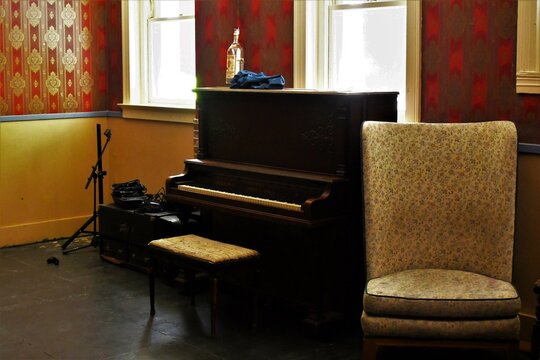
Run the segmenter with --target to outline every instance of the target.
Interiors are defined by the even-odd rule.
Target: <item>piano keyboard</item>
[[[192,193],[217,197],[219,198],[233,200],[260,205],[297,212],[302,212],[300,204],[297,204],[262,198],[227,192],[216,190],[199,187],[188,185],[178,185],[178,190],[181,190]]]

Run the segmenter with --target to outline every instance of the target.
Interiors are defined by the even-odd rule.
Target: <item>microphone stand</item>
[[[64,255],[87,247],[100,245],[100,252],[101,248],[100,236],[97,228],[97,219],[99,215],[97,206],[98,206],[97,200],[101,205],[103,202],[103,177],[108,173],[102,169],[102,156],[111,138],[111,132],[108,128],[104,133],[107,139],[102,149],[101,146],[101,125],[97,123],[97,149],[98,157],[96,163],[92,168],[91,172],[88,178],[85,187],[85,191],[89,186],[91,181],[93,184],[93,215],[61,246],[64,251],[62,252]],[[80,236],[81,233],[87,233],[92,234],[93,238],[90,244],[68,250],[65,250],[73,240]],[[89,231],[85,230],[93,222],[93,230]],[[96,196],[96,189],[98,193]]]

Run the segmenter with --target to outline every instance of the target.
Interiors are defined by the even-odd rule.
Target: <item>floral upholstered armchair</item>
[[[514,124],[506,121],[460,124],[434,124],[366,122],[363,126],[362,135],[366,268],[367,280],[364,295],[364,309],[361,320],[364,337],[364,359],[374,359],[379,346],[492,347],[506,351],[509,357],[517,356],[520,324],[518,315],[521,305],[520,298],[511,283],[514,240],[514,227],[516,188],[517,136]]]

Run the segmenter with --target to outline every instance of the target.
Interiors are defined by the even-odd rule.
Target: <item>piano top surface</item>
[[[366,92],[350,91],[328,90],[321,90],[302,88],[295,88],[273,89],[232,89],[228,87],[201,87],[193,89],[193,92],[199,93],[206,92],[223,92],[254,93],[289,94],[330,95],[369,95],[392,94],[398,94],[398,92]]]

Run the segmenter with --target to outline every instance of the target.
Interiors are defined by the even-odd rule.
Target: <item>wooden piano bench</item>
[[[257,296],[259,267],[258,265],[260,256],[258,252],[254,250],[205,238],[192,234],[154,240],[148,244],[150,251],[149,283],[150,295],[151,315],[155,315],[154,292],[155,275],[159,266],[165,263],[174,265],[184,270],[189,277],[191,304],[194,305],[194,294],[193,287],[195,272],[208,272],[210,280],[210,303],[211,325],[211,336],[215,335],[217,305],[218,277],[223,270],[235,267],[245,266],[252,269],[254,283],[253,288],[254,300],[253,326],[256,327],[257,311]]]

